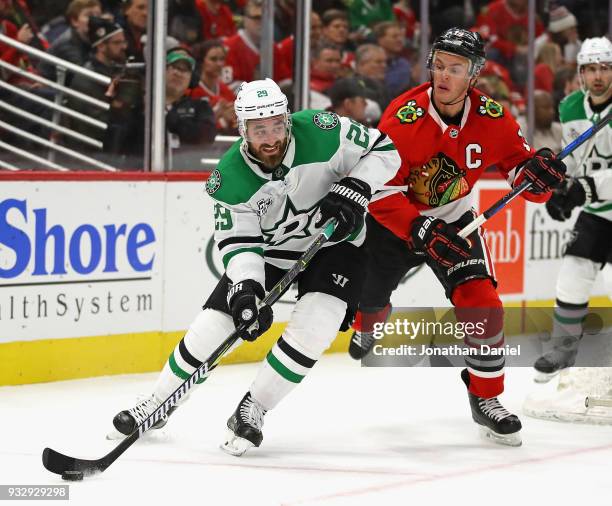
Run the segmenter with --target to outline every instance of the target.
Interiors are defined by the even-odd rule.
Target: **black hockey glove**
[[[350,177],[345,177],[337,183],[333,184],[329,192],[321,201],[319,207],[319,215],[315,224],[316,227],[321,227],[331,218],[337,219],[337,225],[333,235],[331,236],[330,241],[335,242],[341,241],[362,227],[364,222],[364,216],[371,197],[371,190],[368,184],[358,179]]]
[[[574,208],[599,201],[594,181],[592,177],[586,176],[587,177],[574,178],[566,189],[553,192],[552,196],[546,203],[546,208],[552,219],[559,221],[564,221],[570,217]]]
[[[273,314],[272,309],[268,304],[258,308],[258,301],[262,299],[265,295],[265,291],[261,284],[253,280],[248,279],[237,283],[231,286],[227,296],[228,305],[236,328],[246,324],[246,330],[240,333],[240,338],[247,341],[253,341],[262,334],[269,329],[273,321]]]
[[[533,158],[527,161],[522,172],[523,177],[532,183],[528,191],[537,194],[548,192],[562,184],[565,179],[566,167],[562,161],[557,159],[554,153],[549,148],[542,148],[536,152]]]
[[[412,243],[416,249],[422,251],[442,267],[449,268],[470,257],[470,247],[468,242],[464,239],[458,236],[458,228],[453,225],[448,224],[439,218],[420,216],[413,221],[411,232]]]

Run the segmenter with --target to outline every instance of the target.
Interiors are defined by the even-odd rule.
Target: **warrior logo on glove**
[[[337,219],[337,224],[334,233],[329,240],[336,242],[344,239],[353,233],[358,231],[363,227],[364,221],[364,216],[371,197],[371,190],[369,185],[363,181],[350,177],[346,177],[337,183],[333,184],[328,194],[321,200],[319,214],[318,218],[315,224],[316,227],[321,227],[330,219]]]

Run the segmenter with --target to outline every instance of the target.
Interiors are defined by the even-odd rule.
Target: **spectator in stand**
[[[322,43],[313,51],[311,62],[311,75],[310,88],[321,93],[325,93],[334,83],[339,77],[341,69],[341,50],[335,45],[327,43]]]
[[[355,42],[361,42],[369,35],[373,26],[378,23],[386,21],[391,21],[395,20],[392,7],[391,0],[380,0],[376,1],[366,0],[353,0],[346,2],[350,23],[350,27],[352,34],[352,40]]]
[[[260,58],[259,48],[261,40],[262,20],[262,8],[260,0],[249,0],[245,7],[244,28],[240,29],[236,34],[226,39],[224,43],[228,51],[226,59],[229,74],[230,88],[236,90],[244,80],[248,82],[265,77],[261,75],[259,70]],[[278,46],[274,44],[274,61],[273,78],[279,84],[290,77],[291,72],[279,56]]]
[[[513,80],[519,85],[524,85],[526,73],[526,56],[528,49],[528,14],[527,9],[529,0],[494,0],[487,6],[483,10],[476,22],[478,31],[489,44],[487,52],[487,57],[501,63],[510,70]],[[543,33],[544,27],[541,21],[536,18],[535,34],[537,38]]]
[[[296,24],[296,9],[295,0],[275,0],[274,19],[274,40],[281,40],[290,36],[294,33]]]
[[[567,8],[562,6],[554,9],[550,11],[550,17],[547,31],[538,37],[535,41],[535,55],[538,56],[541,49],[546,42],[552,42],[558,44],[562,52],[563,60],[567,63],[575,64],[577,55],[581,45],[581,41],[578,38],[577,22],[576,18]]]
[[[142,37],[146,32],[147,27],[148,5],[148,0],[125,0],[122,10],[123,16],[123,20],[122,24],[128,45],[127,54],[128,58],[132,57],[137,62],[144,62],[143,47]]]
[[[215,118],[212,108],[206,98],[195,99],[187,95],[188,90],[196,64],[195,60],[186,49],[178,47],[168,51],[166,59],[166,128],[168,135],[168,146],[171,158],[170,167],[174,169],[186,169],[199,164],[200,149],[193,150],[192,146],[199,146],[212,143],[216,136]]]
[[[546,91],[540,90],[535,90],[534,97],[535,129],[531,144],[537,150],[545,147],[551,149],[554,153],[558,153],[561,149],[562,133],[562,127],[560,123],[555,120],[555,113],[554,102],[551,94]],[[518,119],[523,134],[527,137],[528,131],[525,116]]]
[[[213,110],[215,117],[217,130],[229,134],[237,134],[237,120],[234,109],[235,94],[222,80],[221,75],[225,66],[226,50],[222,43],[216,39],[195,45],[193,49],[196,60],[200,62],[201,68],[199,84],[189,92],[189,96],[195,99],[207,98]]]
[[[82,66],[88,60],[92,48],[89,39],[89,19],[91,16],[100,17],[102,13],[101,6],[99,0],[72,0],[66,11],[66,18],[69,24],[69,28],[60,36],[56,40],[50,47],[48,51],[50,54],[57,57]],[[56,80],[56,69],[54,65],[47,63],[41,61],[39,68],[42,74],[46,77],[52,80]]]
[[[366,90],[362,81],[352,78],[344,78],[337,80],[327,93],[331,101],[331,107],[328,109],[340,115],[347,117],[361,123],[366,123],[367,120],[365,112],[366,108]]]
[[[33,40],[34,36],[32,30],[28,24],[17,27],[12,19],[13,0],[0,0],[0,33],[24,44],[30,44]],[[18,67],[25,68],[30,66],[27,56],[11,46],[0,43],[0,59]],[[22,83],[26,85],[32,82],[19,77],[16,73],[12,75],[6,80],[12,84],[20,84]]]
[[[72,78],[71,88],[92,97],[110,104],[111,108],[107,111],[94,107],[71,96],[67,97],[68,107],[107,124],[107,130],[102,130],[67,116],[68,127],[103,143],[104,154],[112,165],[123,166],[118,155],[125,155],[133,149],[142,112],[143,93],[141,82],[136,84],[124,74],[123,66],[126,61],[128,44],[121,26],[105,18],[89,17],[89,31],[93,54],[83,67],[97,73],[111,77],[113,81],[109,87],[78,74]],[[80,151],[87,151],[89,146],[66,136],[65,142],[68,146]],[[99,153],[96,149],[92,154],[99,159]]]
[[[535,89],[542,90],[552,93],[553,89],[554,76],[557,70],[561,67],[562,61],[561,51],[558,45],[555,43],[549,42],[551,43],[546,43],[541,47],[540,52],[536,60],[536,64],[534,69],[535,81]]]
[[[359,46],[356,52],[355,69],[356,70],[355,77],[361,81],[365,87],[366,91],[366,115],[369,123],[374,124],[379,120],[382,112],[387,106],[391,100],[385,85],[385,76],[387,64],[387,57],[385,51],[381,47],[374,44],[364,44]]]
[[[417,22],[416,16],[410,4],[410,0],[402,0],[397,2],[393,6],[393,12],[398,23],[403,30],[404,37],[410,42],[412,41],[415,35],[415,31],[418,23]]]
[[[373,30],[378,45],[384,49],[387,58],[387,62],[385,74],[385,83],[388,92],[391,97],[396,97],[410,87],[411,81],[410,77],[411,73],[410,62],[403,56],[405,47],[405,39],[399,23],[394,21],[390,22],[383,22],[376,25]]]
[[[322,17],[322,42],[334,45],[341,49],[341,62],[344,68],[342,73],[347,74],[354,60],[354,53],[350,50],[349,43],[349,21],[347,13],[342,10],[333,9],[325,12]]]
[[[170,0],[168,6],[168,35],[174,38],[184,45],[191,46],[203,40],[202,27],[202,21],[199,9],[197,8],[195,0]]]
[[[289,79],[291,79],[293,75],[294,49],[294,35],[290,35],[277,44],[278,57],[282,60],[290,71]],[[310,41],[310,45],[311,53],[319,44],[321,39],[322,23],[320,16],[314,11],[311,12]]]
[[[555,112],[555,120],[559,121],[559,114],[558,110],[560,102],[568,95],[577,90],[580,89],[580,81],[575,67],[571,66],[565,66],[558,70],[555,75],[553,83],[553,96]]]
[[[234,36],[237,31],[233,18],[232,12],[224,0],[196,0],[196,5],[200,13],[202,28],[201,28],[203,40],[217,39]]]

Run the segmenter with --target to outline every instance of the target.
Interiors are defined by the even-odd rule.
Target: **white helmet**
[[[612,63],[612,42],[605,37],[596,37],[587,39],[584,41],[577,56],[577,63],[579,70],[582,65],[605,63]]]
[[[287,98],[276,83],[271,79],[267,78],[264,80],[258,80],[250,82],[244,82],[240,87],[234,104],[234,108],[237,116],[239,132],[242,137],[246,139],[246,122],[250,119],[258,119],[284,115],[288,133],[290,128],[290,118]]]

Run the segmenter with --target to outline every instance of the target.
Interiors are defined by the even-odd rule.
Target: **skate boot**
[[[520,432],[522,426],[519,418],[515,415],[510,413],[502,406],[497,397],[488,398],[488,399],[478,397],[468,391],[468,394],[473,420],[481,426],[481,433],[485,438],[497,443],[512,446],[521,446],[522,442]],[[469,375],[467,369],[463,369],[460,376],[468,388],[469,386]]]
[[[373,329],[374,323],[379,322],[386,323],[391,315],[392,306],[389,304],[377,312],[365,312],[359,311],[353,325],[354,331],[351,338],[349,346],[349,355],[356,360],[360,360],[368,354],[374,343],[375,339]]]
[[[555,346],[552,350],[546,353],[537,359],[534,365],[536,371],[536,375],[534,379],[535,383],[547,383],[563,369],[573,366],[577,355],[579,338],[566,337],[562,345]]]
[[[235,412],[229,419],[227,423],[228,429],[226,437],[224,441],[220,446],[223,451],[235,456],[242,456],[250,447],[259,447],[263,439],[261,429],[264,422],[264,417],[266,410],[247,392],[239,404]]]
[[[152,395],[139,401],[136,406],[130,409],[122,411],[115,416],[113,420],[113,424],[118,433],[112,433],[107,436],[108,439],[117,439],[129,435],[152,413],[162,404]],[[169,410],[162,418],[153,425],[152,429],[159,429],[165,426],[169,417],[176,408],[176,406],[172,406]]]

